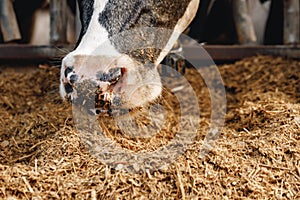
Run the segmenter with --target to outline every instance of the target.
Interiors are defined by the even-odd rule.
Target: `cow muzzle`
[[[62,97],[71,100],[74,105],[85,107],[91,114],[95,114],[107,116],[124,114],[135,108],[142,106],[156,99],[161,93],[161,84],[160,77],[155,66],[144,66],[132,60],[128,57],[124,56],[121,58],[115,58],[100,56],[76,56],[68,57],[68,56],[63,60],[63,64],[61,72],[61,84],[60,88]]]

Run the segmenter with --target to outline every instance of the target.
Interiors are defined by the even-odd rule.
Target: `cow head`
[[[97,92],[99,100],[99,106],[103,111],[109,110],[111,105],[117,105],[127,109],[142,106],[156,99],[161,93],[162,87],[157,67],[169,51],[181,32],[188,26],[196,13],[199,4],[199,0],[126,0],[122,1],[118,0],[78,0],[82,27],[81,33],[75,50],[68,54],[62,61],[61,76],[60,93],[63,98],[73,100],[79,97],[76,88],[76,84],[88,81],[97,86]],[[153,28],[166,31],[152,32]]]

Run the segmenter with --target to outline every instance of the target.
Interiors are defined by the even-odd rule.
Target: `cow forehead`
[[[132,28],[144,26],[151,27],[162,27],[166,28],[173,29],[178,21],[184,14],[188,5],[192,0],[127,0],[123,1],[117,0],[108,0],[105,5],[104,9],[99,15],[99,21],[108,31],[110,36]]]
[[[126,0],[122,1],[118,0],[78,0],[81,13],[81,15],[84,19],[83,23],[89,23],[89,20],[91,20],[91,16],[94,12],[98,12],[99,17],[99,21],[108,31],[110,35],[117,34],[123,30],[139,26],[163,27],[172,29],[185,12],[188,5],[192,0]]]
[[[103,43],[103,40],[109,40],[110,42],[117,51],[121,53],[128,53],[128,46],[134,43],[142,42],[137,40],[141,34],[139,29],[138,33],[130,30],[132,30],[143,27],[150,27],[163,28],[173,30],[179,20],[185,13],[190,2],[196,0],[126,0],[122,1],[118,0],[83,0],[79,3],[82,19],[82,26],[83,28],[81,37],[85,37],[87,30],[90,29],[89,34],[84,41],[79,41],[85,43],[95,37],[94,43]],[[145,63],[148,61],[154,63],[162,51],[158,49],[148,48],[141,51],[136,50],[128,54],[132,57],[139,60],[140,62]],[[164,34],[157,37],[155,41],[160,41],[161,45],[165,46],[172,33],[173,32],[168,31]],[[121,34],[127,31],[131,33],[126,35]],[[94,36],[97,34],[102,34],[102,36]],[[144,40],[148,38],[143,38],[140,40]],[[100,26],[100,28],[96,28],[96,26]],[[147,57],[143,56],[145,55],[150,55]]]

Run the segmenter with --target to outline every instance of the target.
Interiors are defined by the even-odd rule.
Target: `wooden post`
[[[252,20],[249,14],[248,6],[246,0],[234,0],[232,1],[233,7],[233,16],[238,37],[239,43],[242,44],[254,44],[257,42],[257,38],[255,32]]]
[[[67,1],[65,0],[50,0],[50,40],[52,44],[66,44],[67,42]]]
[[[3,37],[4,42],[8,42],[11,41],[21,39],[21,35],[19,29],[19,28],[16,17],[13,7],[12,0],[1,0],[0,3],[0,27]]]
[[[300,38],[300,33],[299,35],[300,29],[299,22],[300,20],[299,9],[299,0],[284,0],[284,44],[299,44]]]

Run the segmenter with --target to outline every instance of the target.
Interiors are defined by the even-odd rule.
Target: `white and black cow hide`
[[[78,0],[82,27],[79,39],[76,48],[63,59],[61,71],[61,78],[60,93],[63,98],[73,100],[79,97],[76,88],[76,83],[83,82],[86,80],[92,81],[101,91],[101,104],[102,110],[109,110],[112,105],[117,105],[127,109],[142,106],[154,100],[161,94],[162,86],[157,67],[166,55],[178,37],[179,33],[183,32],[195,16],[199,4],[199,0],[126,0],[122,1],[118,0]],[[142,44],[143,48],[134,48],[136,44]],[[156,48],[152,43],[159,44],[163,48]],[[163,32],[154,32],[150,30],[166,30]]]

